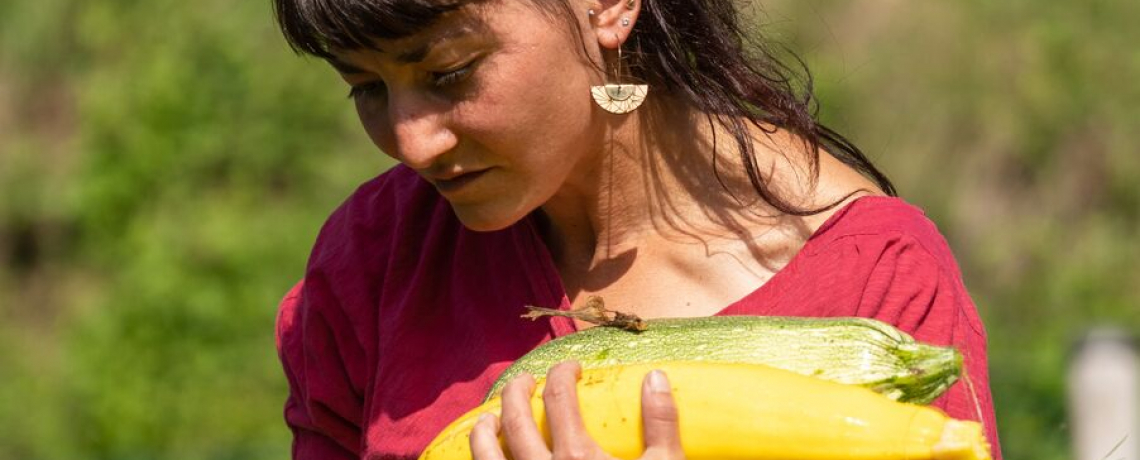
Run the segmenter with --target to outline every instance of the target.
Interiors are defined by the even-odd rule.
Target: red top
[[[502,231],[479,233],[465,229],[435,190],[408,168],[398,167],[363,185],[331,216],[318,237],[304,279],[282,300],[277,325],[277,345],[291,391],[285,406],[285,420],[294,433],[293,458],[306,460],[415,458],[447,423],[478,405],[499,373],[521,355],[549,340],[576,331],[573,321],[567,318],[519,319],[526,305],[569,307],[558,273],[530,217]],[[933,404],[956,418],[983,420],[996,457],[1000,459],[987,373],[985,333],[945,240],[920,210],[892,197],[863,197],[840,210],[815,232],[795,258],[760,288],[724,309],[717,315],[854,316],[874,318],[893,324],[924,342],[957,347],[964,355],[972,391],[958,383]]]

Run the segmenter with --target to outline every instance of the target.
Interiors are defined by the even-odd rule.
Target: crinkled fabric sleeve
[[[983,424],[996,459],[1001,458],[987,368],[986,333],[980,320],[975,305],[965,289],[959,269],[944,239],[940,235],[900,234],[863,237],[858,249],[866,256],[873,255],[873,263],[857,307],[858,315],[878,319],[895,325],[921,342],[957,348],[964,356],[964,372],[962,378],[945,394],[931,404],[955,418],[979,421]]]
[[[310,308],[306,286],[303,281],[291,289],[280,304],[276,328],[277,349],[288,381],[289,393],[285,406],[285,421],[293,433],[292,456],[293,460],[333,460],[358,458],[361,441],[360,419],[362,412],[361,399],[356,396],[339,355],[336,341],[331,331],[332,321],[316,309]]]

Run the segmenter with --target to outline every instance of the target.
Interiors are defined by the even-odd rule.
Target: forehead
[[[345,56],[361,51],[377,51],[401,63],[419,62],[437,44],[466,38],[477,37],[496,40],[564,29],[568,23],[564,20],[558,21],[552,5],[563,0],[481,0],[467,3],[453,10],[443,13],[428,25],[406,36],[394,39],[372,38],[367,49],[329,49],[334,56]]]
[[[474,3],[469,3],[455,10],[444,13],[428,26],[406,37],[388,40],[380,39],[375,41],[379,51],[414,48],[423,45],[448,40],[475,33],[487,33],[491,31],[487,9],[484,4]]]

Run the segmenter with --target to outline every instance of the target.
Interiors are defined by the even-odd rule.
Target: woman
[[[984,331],[944,240],[918,210],[896,199],[890,182],[850,143],[812,119],[810,92],[797,90],[790,72],[757,44],[748,47],[731,0],[444,0],[275,0],[279,23],[294,49],[326,59],[344,78],[366,132],[380,149],[402,164],[361,186],[329,219],[316,242],[304,280],[284,298],[278,322],[278,345],[291,388],[285,416],[294,433],[294,458],[414,458],[450,420],[477,405],[497,374],[522,354],[553,338],[590,325],[571,318],[519,319],[527,305],[572,309],[599,295],[611,308],[646,318],[713,315],[866,316],[888,321],[926,342],[954,345],[965,353],[972,391],[959,384],[934,404],[956,417],[983,421],[996,451],[996,436],[986,370]],[[574,385],[578,367],[568,362],[551,369],[545,399],[554,432],[551,447],[538,435],[526,405],[534,380],[524,375],[505,387],[503,419],[482,419],[471,438],[477,459],[504,459],[495,434],[502,433],[515,459],[605,457],[579,423]],[[666,375],[651,373],[645,387],[647,458],[682,458]]]

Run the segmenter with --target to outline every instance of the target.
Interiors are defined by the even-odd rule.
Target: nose
[[[423,170],[433,165],[441,156],[455,147],[457,143],[457,137],[449,126],[447,106],[432,100],[430,96],[411,94],[390,96],[388,109],[394,143],[394,150],[390,152],[396,159],[414,169]]]

